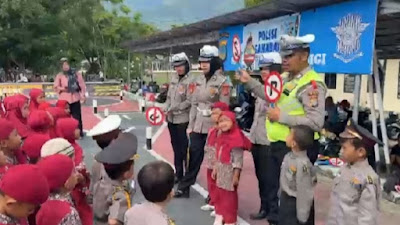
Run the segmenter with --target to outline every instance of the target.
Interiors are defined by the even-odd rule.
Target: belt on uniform
[[[206,117],[210,117],[211,115],[211,110],[209,109],[200,109],[198,106],[197,109],[200,113],[201,112],[202,115]]]

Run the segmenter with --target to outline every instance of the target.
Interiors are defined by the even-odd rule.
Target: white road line
[[[127,119],[130,120],[132,119],[127,115],[126,115],[121,116]]]
[[[123,133],[127,133],[131,131],[136,129],[137,128],[133,126],[131,127],[130,127],[124,130]]]
[[[196,183],[191,187],[200,194],[203,198],[207,198],[208,194],[208,191],[206,190],[197,183]],[[150,154],[158,160],[164,161],[170,165],[174,168],[174,165],[168,161],[163,157],[153,150],[147,150]],[[159,137],[163,131],[167,126],[167,123],[164,123],[157,131],[153,136],[152,140],[152,144],[156,143],[155,142]],[[240,217],[238,215],[238,219],[237,224],[240,225],[250,225],[250,224]],[[146,150],[146,145],[142,148]]]
[[[99,120],[103,120],[103,117],[102,116],[98,114],[94,114]]]

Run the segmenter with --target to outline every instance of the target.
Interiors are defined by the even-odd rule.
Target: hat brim
[[[280,54],[282,58],[286,57],[287,56],[292,55],[294,52],[293,48],[292,50],[284,50],[280,51]]]
[[[198,61],[201,62],[210,62],[212,58],[204,57],[199,57]]]
[[[177,62],[173,62],[172,65],[174,67],[181,66],[186,64],[186,61],[179,61]]]

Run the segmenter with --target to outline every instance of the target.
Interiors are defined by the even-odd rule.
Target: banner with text
[[[258,70],[259,68],[258,63],[260,55],[264,53],[273,52],[280,52],[280,46],[279,41],[281,35],[286,34],[294,36],[298,35],[299,21],[299,16],[297,13],[296,15],[286,16],[275,18],[276,19],[265,20],[258,23],[249,24],[243,28],[243,34],[244,38],[243,47],[243,64],[246,68],[254,70]]]
[[[336,73],[359,74],[372,74],[376,24],[378,0],[355,0],[351,1],[315,9],[301,13],[300,31],[300,35],[311,34],[315,34],[315,41],[310,45],[311,53],[309,61],[316,71],[320,73]]]
[[[298,14],[285,16],[269,20],[265,20],[258,23],[249,24],[245,26],[234,26],[223,29],[220,32],[219,46],[220,56],[224,61],[224,66],[226,71],[233,71],[241,68],[245,68],[253,70],[258,70],[259,66],[258,67],[259,56],[264,53],[273,52],[279,52],[280,49],[279,42],[280,35],[287,34],[295,36],[299,34],[298,33],[300,18]]]

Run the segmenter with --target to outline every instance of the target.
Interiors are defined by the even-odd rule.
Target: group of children
[[[332,192],[330,213],[327,221],[327,225],[360,224],[376,225],[378,216],[380,192],[379,178],[367,161],[367,156],[372,153],[374,144],[382,143],[369,132],[350,120],[345,130],[340,136],[342,143],[341,157],[346,163],[341,170],[341,175],[335,179]],[[250,150],[250,143],[237,126],[234,115],[225,103],[218,102],[213,104],[211,117],[214,123],[214,127],[210,129],[205,148],[205,153],[207,169],[207,182],[210,199],[207,205],[203,206],[201,210],[211,210],[215,217],[214,225],[231,224],[237,224],[238,199],[237,190],[239,182],[241,169],[243,165],[243,150]],[[307,150],[313,146],[314,138],[314,131],[307,126],[299,125],[291,128],[291,132],[286,141],[286,145],[292,150],[285,156],[281,166],[280,179],[280,196],[279,224],[286,225],[306,224],[311,225],[315,224],[314,207],[314,188],[317,182],[315,169],[307,156]]]
[[[67,102],[59,101],[53,106],[45,101],[44,92],[39,89],[33,89],[30,93],[30,98],[23,95],[6,96],[1,107],[2,115],[0,121],[0,225],[93,225],[152,224],[171,225],[175,223],[165,213],[166,203],[173,197],[174,172],[171,166],[164,162],[157,161],[144,166],[139,173],[138,181],[144,195],[148,202],[140,205],[132,205],[132,197],[135,189],[134,176],[134,162],[137,157],[137,137],[130,133],[124,133],[120,131],[121,120],[118,116],[112,115],[99,122],[87,135],[92,137],[102,150],[97,154],[90,175],[84,163],[84,153],[77,141],[80,137],[79,122],[70,116]],[[142,217],[143,213],[147,213],[148,217]]]

